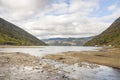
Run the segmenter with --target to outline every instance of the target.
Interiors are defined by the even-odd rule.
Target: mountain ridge
[[[43,41],[49,45],[54,46],[81,46],[89,40],[90,40],[94,37],[90,37],[76,38],[71,37],[67,38],[58,38],[60,37],[56,38],[42,39],[42,41]]]
[[[0,18],[0,45],[18,45],[29,46],[33,46],[37,45],[35,46],[42,45],[47,45],[45,43],[38,39],[36,37],[29,33],[17,26],[9,22],[2,18]]]
[[[110,45],[116,47],[120,47],[120,17],[117,19],[111,24],[109,28],[108,28],[100,34],[91,40],[86,43],[85,46],[96,46],[94,45],[103,46],[104,45],[109,46]]]

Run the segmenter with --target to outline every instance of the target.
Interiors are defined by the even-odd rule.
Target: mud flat
[[[90,63],[87,62],[91,62],[84,59],[91,58],[91,59],[93,58],[86,56],[85,58],[84,56],[86,55],[95,56],[101,57],[101,55],[96,54],[96,52],[92,52],[93,54],[88,54],[91,53],[91,52],[69,52],[58,54],[44,56],[43,58],[38,57],[29,55],[30,54],[18,53],[20,52],[17,52],[13,53],[0,53],[0,80],[120,80],[120,70],[109,67],[96,64],[93,64],[96,62]],[[80,55],[83,55],[83,57],[81,60],[79,53],[83,53]],[[113,55],[114,54],[109,55],[107,54],[103,56],[105,56],[109,57]],[[103,52],[103,53],[107,51],[102,50],[102,51],[97,53],[101,53],[100,54]],[[117,55],[116,58],[118,57]]]
[[[98,51],[90,51],[76,52],[67,52],[59,54],[48,55],[43,58],[55,60],[61,62],[69,64],[73,64],[79,62],[86,62],[98,64],[103,65],[109,66],[115,68],[120,69],[120,48],[104,48]]]

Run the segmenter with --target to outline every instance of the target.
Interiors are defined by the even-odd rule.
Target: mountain
[[[47,44],[53,46],[81,46],[89,40],[90,40],[94,37],[87,37],[85,38],[53,38],[45,39],[41,40],[43,41]]]
[[[0,45],[14,45],[29,46],[35,46],[42,45],[46,45],[46,44],[35,37],[22,29],[11,23],[1,18],[0,19]]]
[[[113,22],[109,28],[102,33],[91,40],[86,43],[85,45],[88,46],[92,46],[96,45],[101,46],[106,45],[106,46],[110,45],[116,47],[120,47],[120,16],[118,19]]]

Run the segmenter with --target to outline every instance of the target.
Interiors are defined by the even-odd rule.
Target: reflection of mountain
[[[87,42],[87,41],[92,39],[94,37],[87,37],[85,38],[57,38],[43,39],[43,41],[47,44],[53,46],[81,46]]]
[[[1,18],[0,19],[0,45],[25,45],[23,46],[28,45],[45,45],[45,43],[41,41],[32,35],[25,31],[15,25],[8,22]]]
[[[99,35],[97,36],[93,39],[87,42],[85,45],[93,46],[96,45],[101,45],[99,46],[104,45],[111,45],[116,47],[120,47],[120,16],[109,28]]]

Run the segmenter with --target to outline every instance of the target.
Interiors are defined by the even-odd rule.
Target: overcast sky
[[[99,34],[107,28],[108,28],[111,23],[120,16],[120,0],[0,0],[0,17],[1,17],[17,25],[35,36],[41,39],[42,38],[62,37],[85,37],[97,35]]]

